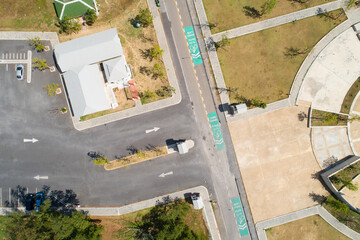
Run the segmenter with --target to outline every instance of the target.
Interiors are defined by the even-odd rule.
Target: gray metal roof
[[[61,72],[65,72],[71,69],[86,65],[92,64],[123,55],[123,52],[116,28],[113,28],[108,30],[76,39],[55,45],[54,49],[54,53],[56,58],[57,63],[61,70]]]
[[[113,59],[103,62],[103,64],[106,76],[108,82],[115,83],[127,83],[130,79],[131,81],[131,73],[130,69],[127,64],[124,56],[122,55],[121,57]]]
[[[100,70],[98,65],[91,65],[73,69],[68,71],[63,74],[64,78],[71,104],[74,116],[77,117],[109,109],[111,108],[106,96],[105,89],[102,78]]]

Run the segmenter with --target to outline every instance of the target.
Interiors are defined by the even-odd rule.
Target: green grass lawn
[[[266,235],[268,240],[273,240],[288,239],[286,240],[295,239],[315,239],[338,240],[345,240],[350,239],[339,232],[318,215],[314,215],[309,217],[298,220],[274,227],[266,230]]]
[[[330,179],[334,186],[337,190],[340,190],[344,184],[343,183],[344,181],[347,182],[351,181],[353,178],[359,174],[360,174],[360,161],[359,161],[355,163],[342,170],[330,177]]]
[[[254,19],[249,17],[244,14],[243,9],[244,6],[250,6],[255,8],[259,10],[261,5],[266,1],[264,0],[203,0],[203,2],[209,23],[213,23],[217,25],[216,27],[212,29],[212,33],[222,32],[223,31],[242,26],[252,23],[260,21],[278,16],[297,11],[310,7],[323,4],[332,1],[326,0],[311,0],[304,4],[295,3],[291,1],[287,0],[278,0],[276,6],[271,14],[265,15],[258,19]]]
[[[351,106],[356,96],[360,90],[360,76],[353,84],[348,91],[344,99],[341,107],[341,111],[340,112],[348,114],[350,111]]]
[[[347,115],[332,113],[313,109],[311,115],[311,126],[346,126],[348,121],[348,119]]]
[[[224,49],[218,49],[218,55],[227,88],[238,88],[237,93],[230,93],[231,104],[241,102],[241,97],[246,99],[259,98],[268,103],[287,98],[293,81],[296,74],[307,54],[321,38],[337,25],[347,18],[343,13],[337,20],[328,20],[328,18],[316,16],[262,31],[240,37],[231,39],[231,44]],[[293,57],[284,56],[288,48],[297,48],[305,53]],[[343,10],[339,10],[332,12],[337,17]]]
[[[5,216],[0,216],[0,240],[3,240],[5,236],[4,225],[4,224],[7,219],[7,217]]]
[[[129,239],[128,237],[130,232],[128,228],[129,224],[137,219],[141,219],[145,215],[150,212],[151,208],[146,209],[119,216],[92,216],[91,218],[97,221],[104,226],[104,230],[102,233],[102,240],[123,239]],[[189,211],[185,214],[184,221],[190,228],[193,231],[199,236],[199,239],[209,239],[208,232],[205,223],[203,219],[202,210],[195,210],[191,204],[187,203],[190,207]]]
[[[52,31],[56,31],[57,27],[52,23],[55,22],[56,24],[56,15],[53,4],[53,0],[31,0],[33,1],[25,0],[0,0],[0,29],[5,30],[31,30]]]

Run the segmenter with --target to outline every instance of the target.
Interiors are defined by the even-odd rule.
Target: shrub
[[[59,85],[55,83],[51,83],[53,84],[47,84],[44,88],[44,90],[46,90],[48,95],[51,96],[55,96],[56,94],[56,89],[57,89]]]
[[[172,96],[172,93],[175,93],[175,89],[173,87],[169,86],[162,86],[162,88],[155,91],[156,95],[160,97],[165,97],[165,96],[169,97]]]
[[[140,10],[139,14],[138,14],[135,19],[136,23],[137,21],[142,22],[140,23],[144,26],[142,27],[146,27],[152,24],[153,22],[153,18],[149,9],[148,8]]]
[[[69,34],[74,32],[75,33],[80,31],[81,27],[80,23],[77,21],[73,19],[68,18],[70,17],[65,16],[62,20],[58,20],[60,30],[59,28],[59,32],[61,33],[64,33]]]
[[[88,9],[84,16],[84,18],[86,22],[86,24],[91,26],[92,25],[94,24],[98,16],[97,16],[95,11],[91,9]]]
[[[44,47],[43,43],[40,39],[39,37],[35,37],[31,39],[28,39],[29,43],[30,41],[31,46],[37,50],[37,52],[41,52],[44,51]]]
[[[94,159],[94,163],[100,167],[101,166],[105,164],[109,164],[108,158],[104,156],[100,156]]]
[[[35,68],[39,69],[40,71],[44,70],[48,68],[48,65],[46,63],[46,59],[42,59],[42,60],[37,58],[33,58],[33,63]]]
[[[142,92],[139,94],[141,99],[141,103],[144,104],[146,104],[147,103],[149,99],[156,97],[156,94],[155,93],[148,90],[147,90],[143,92]]]

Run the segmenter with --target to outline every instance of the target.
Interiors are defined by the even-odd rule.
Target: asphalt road
[[[231,197],[237,197],[235,177],[230,171],[226,157],[228,152],[217,153],[199,92],[179,19],[175,13],[176,9],[173,0],[161,5],[161,13],[164,27],[182,94],[182,103],[160,110],[79,132],[73,128],[69,114],[60,114],[59,109],[66,106],[65,94],[57,96],[48,96],[42,88],[47,84],[55,82],[61,85],[58,73],[32,71],[32,84],[15,80],[14,65],[0,65],[0,170],[1,206],[9,199],[9,188],[17,190],[17,186],[26,187],[29,192],[40,191],[43,186],[48,186],[54,190],[72,190],[83,206],[117,206],[147,199],[188,188],[203,185],[208,188],[212,199],[219,203],[215,205],[216,214],[223,239],[238,239],[239,235],[230,201]],[[168,139],[193,139],[196,146],[185,155],[173,154],[169,156],[109,172],[94,165],[87,154],[93,151],[103,153],[110,159],[129,154],[130,149],[143,149],[149,146],[163,146]],[[30,49],[27,41],[0,41],[0,52],[11,51],[15,52]],[[48,60],[48,65],[53,65],[52,51],[40,54],[33,52],[34,57],[39,56]],[[34,143],[24,143],[23,139],[34,137],[40,141]],[[154,133],[145,134],[145,130],[160,126],[160,130]],[[38,175],[49,176],[47,180],[37,180],[33,178]],[[174,174],[163,178],[158,176],[171,170]],[[206,104],[215,109],[214,102]]]
[[[1,164],[0,173],[0,185],[3,201],[2,206],[8,198],[9,187],[15,189],[17,185],[27,188],[32,192],[41,189],[44,184],[58,190],[71,189],[76,193],[82,205],[93,206],[117,206],[154,197],[179,190],[204,184],[212,192],[212,183],[209,169],[203,156],[205,151],[204,140],[209,137],[200,133],[197,127],[191,102],[188,96],[182,75],[179,75],[179,81],[184,100],[178,105],[80,132],[73,128],[69,115],[58,112],[60,108],[66,106],[64,94],[49,97],[42,87],[53,82],[60,84],[58,73],[33,71],[32,83],[28,84],[24,81],[17,81],[15,77],[14,65],[8,65],[8,72],[4,63],[0,67],[0,160]],[[193,139],[196,146],[185,155],[174,154],[155,160],[114,171],[108,172],[94,165],[87,154],[93,151],[100,152],[111,158],[129,154],[131,148],[143,149],[149,146],[163,146],[168,139]],[[0,53],[5,50],[29,49],[27,42],[17,41],[2,41],[0,45]],[[34,143],[24,143],[23,139],[34,137],[40,141]],[[145,130],[155,127],[161,127],[158,132],[145,134]],[[52,57],[50,52],[41,55],[48,59],[48,65],[52,65]],[[173,175],[162,178],[158,177],[162,172],[174,171]],[[33,178],[38,175],[48,176],[48,180],[37,180]]]

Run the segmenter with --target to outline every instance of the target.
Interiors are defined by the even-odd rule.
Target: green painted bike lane
[[[240,236],[245,236],[249,234],[244,212],[242,207],[241,202],[239,197],[234,197],[236,198],[232,198],[231,200],[237,223],[240,234]]]
[[[219,151],[225,149],[224,139],[223,138],[220,125],[216,112],[212,112],[208,114],[208,117],[211,128],[215,142],[217,150]]]
[[[194,30],[192,26],[191,26],[189,27],[184,28],[185,33],[188,44],[190,51],[191,55],[194,65],[203,64],[199,49]]]

